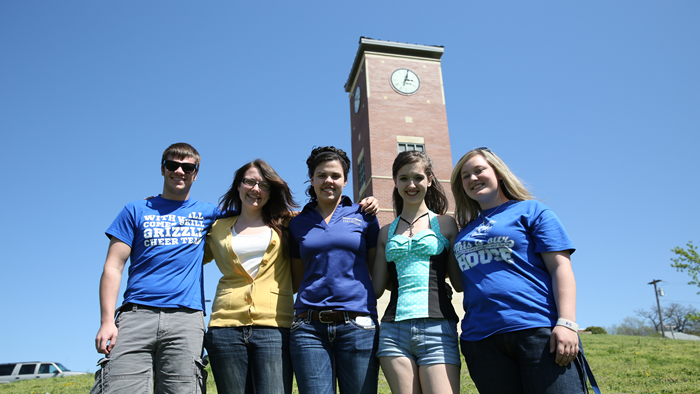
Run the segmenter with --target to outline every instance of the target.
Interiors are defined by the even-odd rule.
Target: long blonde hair
[[[480,214],[481,210],[478,202],[470,198],[466,193],[463,186],[461,173],[464,163],[476,155],[481,155],[494,170],[497,175],[503,179],[499,183],[499,188],[509,200],[523,201],[535,199],[517,176],[515,176],[505,163],[496,155],[487,148],[477,148],[466,153],[457,163],[453,170],[451,177],[451,188],[456,203],[455,214],[455,218],[460,228],[465,227],[469,222],[473,220]]]

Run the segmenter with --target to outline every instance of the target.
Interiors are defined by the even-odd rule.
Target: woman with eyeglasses
[[[221,208],[227,212],[237,212],[236,216],[220,219],[214,223],[206,241],[204,262],[214,259],[223,275],[219,282],[205,339],[205,345],[210,359],[218,393],[291,393],[293,376],[289,348],[289,332],[293,319],[293,290],[286,232],[286,226],[296,204],[286,182],[263,160],[257,159],[236,170],[231,188],[219,200]]]
[[[336,380],[341,393],[365,394],[377,392],[378,364],[375,356],[378,340],[376,301],[370,277],[370,267],[374,260],[379,225],[376,218],[360,211],[360,207],[343,194],[351,163],[344,151],[331,146],[314,148],[307,160],[308,173],[310,185],[307,192],[311,200],[290,223],[293,275],[298,292],[295,304],[296,317],[291,330],[290,344],[297,385],[301,394],[331,394],[335,392]]]
[[[391,298],[382,319],[377,355],[392,393],[459,393],[460,369],[461,363],[458,346],[457,323],[459,319],[452,305],[445,281],[448,271],[456,290],[461,291],[460,271],[450,249],[459,231],[452,216],[444,216],[448,209],[448,201],[443,188],[433,173],[431,160],[424,152],[406,151],[397,156],[391,169],[395,185],[393,192],[394,209],[398,217],[380,230],[372,280],[377,299],[383,294],[387,281],[391,283]]]
[[[455,217],[461,229],[453,249],[462,274],[465,316],[462,321],[461,348],[471,376],[480,393],[582,393],[584,388],[583,376],[573,362],[579,353],[578,327],[576,323],[576,286],[570,258],[574,247],[561,222],[552,210],[534,198],[502,160],[487,148],[477,148],[465,154],[458,162],[451,175],[451,186],[456,203]]]

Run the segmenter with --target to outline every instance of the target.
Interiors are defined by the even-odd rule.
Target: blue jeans
[[[584,393],[584,376],[578,365],[573,362],[566,366],[562,367],[555,363],[556,353],[549,353],[549,342],[552,328],[535,328],[494,335],[478,341],[470,341],[460,340],[461,348],[472,379],[481,394],[524,393],[531,394]]]
[[[204,343],[208,353],[218,393],[263,394],[290,394],[292,390],[292,368],[289,347],[289,329],[285,328],[254,326],[242,327],[210,327],[205,336]]]
[[[315,320],[296,318],[291,329],[290,346],[297,383],[300,394],[334,394],[336,377],[341,394],[377,394],[379,364],[376,358],[378,342],[377,318],[371,317],[372,325],[364,326],[346,316],[345,322],[322,323]]]

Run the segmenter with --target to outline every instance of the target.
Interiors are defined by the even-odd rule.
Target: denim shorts
[[[417,365],[440,364],[448,364],[461,365],[458,342],[456,322],[444,319],[425,319],[413,319],[396,322],[382,322],[380,328],[379,345],[377,357],[407,357],[415,360]]]

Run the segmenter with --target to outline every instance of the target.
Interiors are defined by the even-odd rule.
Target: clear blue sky
[[[651,279],[664,279],[665,303],[675,302],[700,308],[699,289],[687,285],[688,276],[670,267],[671,248],[699,238],[700,212],[697,208],[700,122],[700,2],[694,1],[573,1],[332,2],[186,2],[2,1],[0,5],[0,115],[5,183],[0,196],[2,263],[0,274],[0,361],[57,360],[78,371],[95,371],[94,337],[99,327],[98,283],[108,244],[104,231],[125,203],[161,192],[160,153],[172,142],[186,141],[194,145],[204,157],[192,196],[213,203],[228,189],[235,168],[257,157],[265,159],[291,184],[298,200],[304,202],[305,159],[313,145],[334,145],[350,150],[348,95],[343,90],[361,37],[446,47],[442,64],[453,160],[474,147],[489,146],[560,216],[577,247],[573,262],[578,285],[578,321],[581,326],[610,326],[655,303]],[[207,298],[212,298],[219,274],[215,264],[205,268]]]

